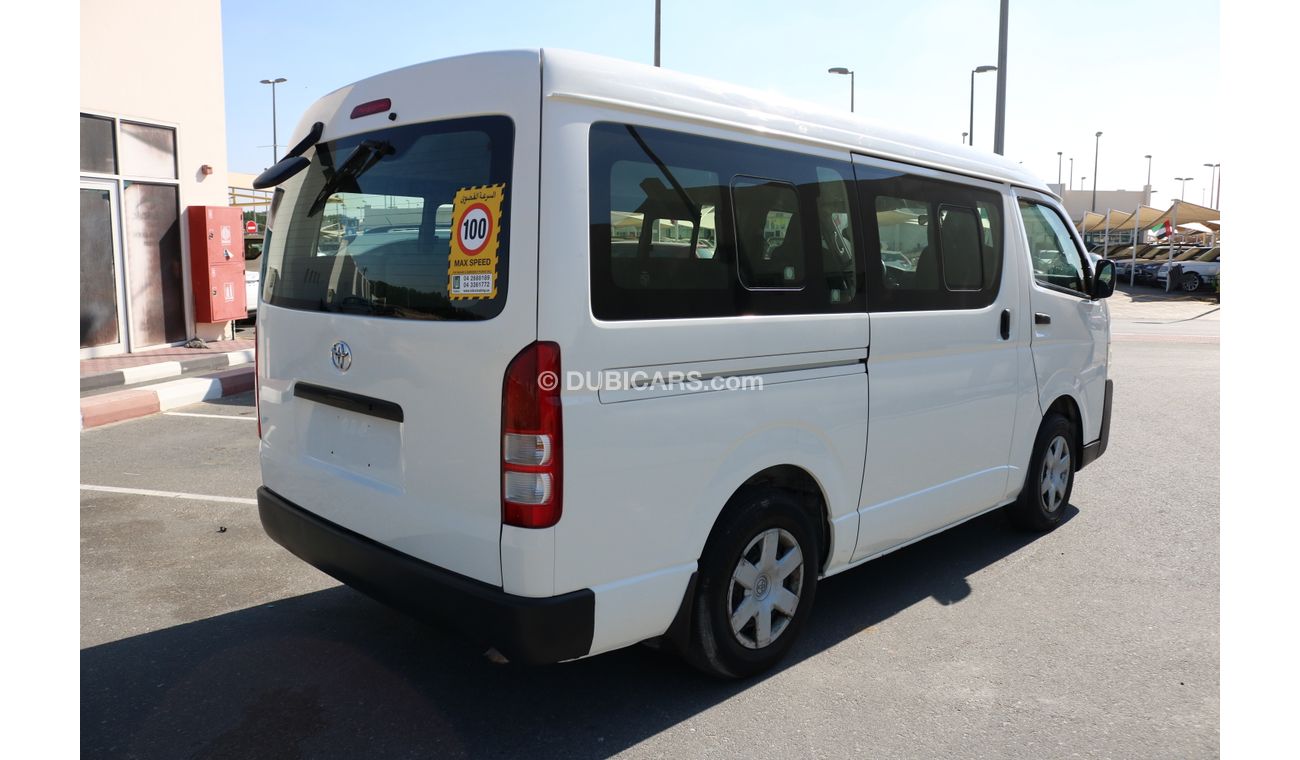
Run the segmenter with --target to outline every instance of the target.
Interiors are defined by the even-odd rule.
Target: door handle
[[[1007,340],[1010,338],[1011,319],[1011,312],[1009,309],[1005,309],[1001,312],[1000,325],[1000,332],[1002,339]]]
[[[1034,316],[1035,325],[1044,325],[1051,324],[1051,316],[1044,313],[1036,312]]]

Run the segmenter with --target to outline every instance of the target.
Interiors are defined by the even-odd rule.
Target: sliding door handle
[[[1010,338],[1011,322],[1011,312],[1009,309],[1005,309],[1001,312],[1000,325],[1000,333],[1003,340],[1007,340]]]
[[[1039,312],[1034,313],[1034,322],[1038,325],[1044,325],[1051,324],[1051,316],[1047,314]]]

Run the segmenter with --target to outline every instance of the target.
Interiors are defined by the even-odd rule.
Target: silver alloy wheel
[[[1185,276],[1182,285],[1184,292],[1193,292],[1198,291],[1201,285],[1201,281],[1198,275],[1194,273]]]
[[[1049,444],[1043,458],[1040,486],[1040,501],[1047,513],[1054,513],[1063,503],[1071,471],[1071,466],[1069,445],[1063,436],[1057,435]]]
[[[801,548],[791,533],[781,528],[771,528],[754,537],[743,552],[733,574],[728,592],[728,609],[733,633],[742,645],[750,649],[759,649],[768,646],[783,633],[794,616],[803,586],[804,563]]]

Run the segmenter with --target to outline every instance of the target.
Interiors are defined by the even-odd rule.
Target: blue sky
[[[1139,189],[1146,181],[1146,153],[1154,154],[1155,206],[1178,196],[1176,176],[1191,176],[1185,199],[1199,203],[1211,171],[1202,164],[1221,161],[1217,110],[1219,87],[1219,12],[1217,2],[1011,0],[1006,154],[1049,182],[1057,181],[1057,151],[1064,151],[1066,180],[1073,155],[1075,186],[1092,174],[1094,133],[1102,130],[1098,189]],[[663,66],[775,92],[847,110],[849,78],[825,73],[828,67],[845,66],[856,70],[858,114],[957,144],[968,124],[971,68],[997,62],[998,0],[945,0],[875,1],[663,0]],[[364,77],[417,62],[470,52],[521,47],[560,47],[650,63],[653,56],[653,0],[580,0],[464,2],[261,2],[222,0],[229,165],[233,171],[259,171],[270,162],[271,122],[270,92],[260,79],[286,77],[277,90],[280,143],[285,143],[304,108],[327,91]],[[995,74],[976,77],[975,119],[976,147],[992,150]]]

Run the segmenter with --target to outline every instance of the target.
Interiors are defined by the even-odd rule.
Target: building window
[[[177,179],[176,144],[176,133],[173,129],[130,122],[120,121],[122,170],[123,175],[165,179]]]
[[[80,171],[85,172],[103,174],[117,174],[116,150],[113,119],[81,114],[80,121]]]

